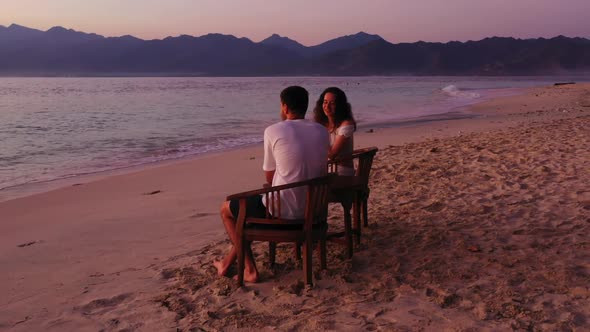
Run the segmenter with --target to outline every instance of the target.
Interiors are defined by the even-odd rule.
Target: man
[[[327,170],[327,160],[329,148],[329,135],[326,128],[316,122],[305,120],[309,97],[308,92],[300,86],[292,86],[283,90],[280,95],[281,105],[281,121],[266,128],[264,132],[264,157],[263,168],[267,183],[276,186],[305,180],[325,175]],[[220,276],[225,275],[229,267],[236,259],[237,253],[235,247],[236,239],[236,221],[239,209],[239,202],[235,200],[222,202],[221,211],[221,217],[227,233],[234,245],[223,260],[214,262]],[[305,191],[298,190],[284,191],[281,196],[281,216],[286,219],[303,217],[305,205]],[[247,201],[247,217],[265,217],[266,212],[265,203],[260,195]],[[245,261],[244,281],[256,282],[258,278],[258,272],[250,248],[248,248]]]

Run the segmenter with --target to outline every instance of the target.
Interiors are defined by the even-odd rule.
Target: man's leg
[[[222,276],[226,274],[229,267],[237,258],[237,251],[234,244],[237,242],[236,225],[235,219],[230,209],[230,201],[226,201],[222,203],[220,212],[221,218],[227,233],[232,243],[232,246],[229,253],[220,261],[215,261],[213,265],[217,268],[219,276]],[[256,282],[258,278],[258,272],[255,265],[252,252],[250,247],[248,244],[245,257],[245,263],[244,280],[248,282]]]

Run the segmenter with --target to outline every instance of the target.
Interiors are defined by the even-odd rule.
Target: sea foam
[[[479,98],[482,96],[478,93],[474,92],[470,92],[459,89],[457,86],[453,85],[449,85],[441,89],[443,93],[452,97],[475,99]]]

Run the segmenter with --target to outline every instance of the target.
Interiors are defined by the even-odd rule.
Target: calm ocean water
[[[279,93],[285,86],[302,85],[310,91],[310,117],[314,102],[325,87],[338,85],[347,93],[360,126],[366,127],[434,114],[446,113],[491,97],[517,93],[519,88],[545,85],[573,79],[561,77],[513,77],[491,78],[465,77],[357,77],[337,78],[294,77],[290,78],[0,78],[0,201],[12,198],[22,187],[85,174],[123,168],[232,148],[262,142],[262,129],[279,119]],[[575,77],[577,81],[590,79]]]

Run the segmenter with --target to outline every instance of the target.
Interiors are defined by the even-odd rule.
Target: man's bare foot
[[[258,272],[259,271],[256,271],[248,273],[248,271],[244,271],[244,282],[255,283],[257,283],[259,277]],[[235,280],[239,279],[238,278],[238,276],[237,275],[232,278]]]
[[[219,276],[224,276],[227,274],[229,267],[230,266],[225,266],[223,261],[214,261],[213,264],[216,268]]]

